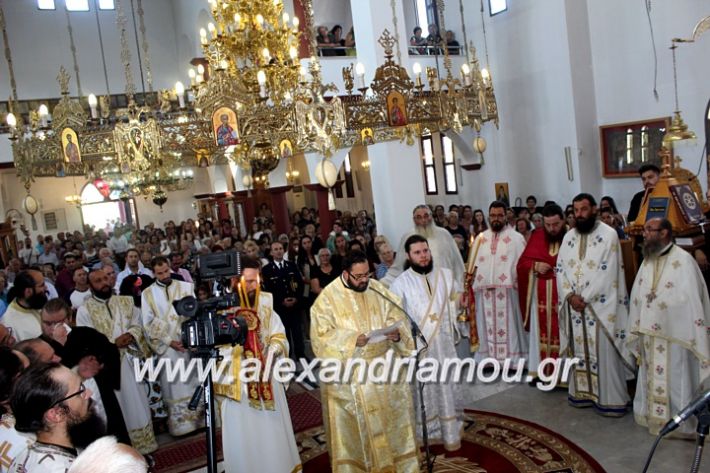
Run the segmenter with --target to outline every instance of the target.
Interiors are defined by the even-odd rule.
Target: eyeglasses
[[[47,326],[50,327],[56,326],[64,323],[68,320],[67,319],[66,317],[61,320],[57,321],[48,321],[42,320],[42,323]]]
[[[350,276],[356,281],[360,281],[366,279],[370,277],[370,273],[359,274],[349,273]]]
[[[50,409],[74,397],[79,396],[81,395],[83,398],[83,394],[88,390],[82,382],[80,385],[79,391],[67,396],[62,399],[55,402],[49,407]]]

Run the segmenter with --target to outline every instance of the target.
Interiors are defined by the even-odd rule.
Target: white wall
[[[595,0],[588,2],[598,125],[670,116],[674,110],[672,56],[669,48],[673,37],[689,38],[697,22],[708,14],[707,4],[693,0],[675,0],[671,2],[652,2],[651,14],[658,54],[658,102],[653,98],[653,54],[644,2],[620,2],[613,0]],[[703,119],[707,102],[710,97],[710,83],[706,80],[710,73],[710,64],[707,59],[710,48],[710,34],[706,33],[695,44],[681,44],[676,51],[678,72],[679,102],[686,124],[699,136],[696,146],[677,146],[674,153],[683,159],[682,166],[696,173],[702,161],[699,179],[705,189],[707,184],[705,159],[701,156],[705,139]],[[638,178],[603,179],[602,192],[614,196],[625,212],[631,198],[641,187]],[[598,153],[594,158],[600,161]]]
[[[34,0],[14,1],[3,3],[20,99],[59,97],[60,93],[59,84],[54,80],[62,64],[72,76],[70,87],[71,94],[76,96],[77,90],[63,1],[57,1],[57,11],[38,11]],[[179,78],[177,73],[180,69],[177,56],[176,35],[173,19],[173,2],[169,0],[152,0],[143,2],[144,16],[155,88],[171,88]],[[88,12],[71,12],[70,14],[76,48],[83,94],[105,94],[106,90],[95,13],[93,9]],[[116,27],[116,11],[99,11],[100,21],[111,93],[122,93],[125,88],[124,72],[120,57],[120,34]],[[133,25],[129,6],[131,2],[124,2],[129,31],[129,45],[132,56],[134,81],[139,92],[141,87]],[[11,94],[5,60],[0,68],[0,97],[6,98]]]

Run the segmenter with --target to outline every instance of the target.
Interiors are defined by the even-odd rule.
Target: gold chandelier
[[[89,96],[87,101],[69,97],[69,76],[63,68],[59,75],[62,97],[52,111],[53,120],[49,123],[47,110],[30,113],[27,125],[18,114],[8,114],[15,166],[28,191],[35,177],[85,175],[91,179],[103,178],[123,196],[144,194],[164,203],[165,190],[186,188],[193,176],[184,170],[202,163],[220,164],[231,160],[243,168],[251,183],[268,183],[268,174],[287,158],[287,181],[293,185],[299,178],[290,158],[299,153],[314,152],[328,159],[337,149],[399,139],[412,146],[418,136],[437,131],[461,131],[467,126],[479,133],[484,122],[492,121],[498,126],[497,105],[491,75],[481,68],[471,44],[467,61],[455,77],[445,43],[440,46],[444,54],[443,69],[414,65],[414,79],[394,58],[395,38],[385,29],[378,43],[385,49],[385,62],[376,69],[371,85],[365,84],[363,67],[351,65],[343,70],[345,93],[341,98],[335,84],[323,84],[320,64],[317,58],[311,0],[303,0],[311,58],[307,68],[300,66],[298,47],[302,35],[298,17],[290,18],[280,0],[210,0],[213,20],[199,31],[206,64],[190,71],[190,93],[178,82],[174,90],[153,92],[149,81],[149,92],[138,96],[132,77],[125,19],[120,0],[116,4],[126,82],[125,107],[112,106],[110,96]],[[480,134],[475,140],[477,151],[486,148]],[[440,12],[443,17],[443,2],[437,2]]]

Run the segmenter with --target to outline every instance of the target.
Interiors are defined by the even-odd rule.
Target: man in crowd
[[[63,256],[64,268],[56,275],[55,286],[60,297],[61,297],[68,302],[70,301],[70,296],[74,288],[74,270],[79,267],[81,267],[80,262],[74,253],[68,252]]]
[[[557,260],[557,285],[560,302],[560,353],[580,360],[573,369],[569,381],[569,403],[576,407],[594,407],[598,414],[608,416],[623,416],[628,409],[629,397],[626,384],[627,367],[631,366],[622,356],[626,334],[628,315],[628,301],[620,246],[617,234],[612,228],[597,220],[597,209],[594,197],[583,192],[573,199],[575,228],[566,233]]]
[[[0,459],[0,471],[5,472],[14,459],[31,445],[34,440],[17,432],[15,428],[15,420],[10,405],[10,398],[15,382],[21,374],[29,365],[27,357],[18,351],[6,346],[0,346],[0,413],[2,417],[0,424]]]
[[[114,288],[115,292],[119,293],[121,284],[124,278],[132,274],[144,274],[153,278],[153,273],[150,269],[146,268],[140,260],[140,255],[137,249],[131,248],[125,252],[125,258],[126,264],[124,270],[119,273],[116,278],[116,282]]]
[[[34,338],[21,341],[15,345],[15,349],[25,355],[33,366],[39,363],[58,363],[62,361],[61,357],[57,355],[51,345],[41,338]]]
[[[40,338],[49,344],[60,359],[65,357],[63,351],[66,343],[70,328],[69,324],[71,309],[63,299],[59,298],[49,299],[41,311],[41,322],[42,334]]]
[[[18,258],[11,258],[5,271],[7,278],[7,283],[14,283],[15,278],[18,273],[22,270],[22,261]]]
[[[18,255],[24,265],[28,267],[38,264],[38,259],[40,254],[34,246],[33,248],[32,241],[28,236],[24,240],[24,248],[18,251]]]
[[[427,239],[433,261],[436,266],[449,269],[453,274],[455,288],[460,294],[463,290],[464,263],[456,244],[451,235],[446,229],[436,226],[433,221],[431,210],[427,205],[422,204],[414,208],[413,213],[414,230],[405,234],[402,238],[393,263],[382,282],[388,286],[403,271],[407,257],[404,248],[404,243],[413,234],[417,234]]]
[[[353,383],[321,383],[321,393],[331,465],[334,471],[348,471],[354,464],[367,471],[419,472],[418,447],[416,443],[412,401],[410,387],[405,383],[375,383],[363,376],[363,382],[357,379],[360,367],[355,370]],[[352,358],[362,359],[368,364],[383,358],[388,350],[394,349],[396,356],[408,357],[414,346],[404,315],[398,307],[402,301],[378,282],[370,279],[368,261],[365,254],[355,251],[347,257],[341,276],[323,289],[311,309],[311,340],[315,355],[322,359],[331,358],[339,360],[345,366]],[[368,334],[371,330],[391,328],[396,322],[400,326],[386,332],[386,340],[370,342]]]
[[[183,281],[190,283],[194,283],[192,277],[186,269],[182,267],[183,263],[183,257],[182,253],[175,252],[170,255],[171,261],[171,267],[173,272],[181,277]]]
[[[274,305],[275,310],[282,319],[291,348],[291,357],[297,360],[305,357],[304,343],[301,325],[301,313],[299,305],[299,298],[303,293],[303,279],[296,263],[284,260],[284,248],[282,242],[274,241],[271,245],[271,256],[273,260],[263,268],[264,289],[273,295]]]
[[[80,377],[69,369],[56,363],[38,364],[24,372],[17,381],[11,401],[11,407],[16,419],[15,429],[19,432],[36,434],[37,441],[16,457],[9,469],[13,473],[47,473],[67,470],[77,454],[76,449],[87,447],[90,443],[103,435],[105,427],[93,407],[90,389],[84,387]]]
[[[83,267],[79,266],[74,271],[73,276],[74,288],[69,297],[72,309],[78,309],[83,304],[85,300],[91,296],[91,293],[88,281],[88,273]]]
[[[181,360],[187,365],[190,359],[189,354],[181,342],[181,323],[187,319],[177,314],[173,302],[188,296],[194,296],[193,284],[172,279],[170,263],[164,256],[156,256],[151,263],[157,281],[142,292],[142,325],[150,348],[157,356],[164,357],[174,364]],[[188,410],[188,403],[195,389],[200,382],[196,377],[185,382],[168,378],[166,369],[160,371],[160,383],[168,410],[168,428],[171,435],[180,436],[191,432],[202,426],[204,422],[202,410]]]
[[[389,290],[401,297],[403,307],[416,322],[428,345],[426,356],[437,360],[443,366],[444,360],[457,358],[455,343],[455,326],[457,314],[456,308],[458,295],[453,286],[453,277],[450,269],[434,267],[427,240],[421,236],[416,234],[409,237],[405,243],[409,268],[395,279]],[[450,381],[443,383],[429,383],[425,385],[423,395],[428,417],[427,424],[429,438],[443,443],[446,450],[453,451],[461,448],[461,437],[463,429],[463,399],[459,384]],[[420,416],[415,416],[417,423],[417,436],[422,439],[422,428]],[[421,399],[415,394],[416,413],[420,412]]]
[[[288,357],[288,343],[279,314],[274,311],[273,294],[259,291],[259,275],[260,261],[245,256],[242,260],[243,273],[237,287],[240,297],[240,307],[236,314],[246,319],[250,331],[243,347],[220,346],[220,354],[233,363],[260,362],[261,370],[258,375],[258,381],[247,381],[228,375],[216,382],[214,391],[221,401],[222,427],[224,459],[229,471],[293,472],[302,469],[283,385],[270,377],[264,378],[267,364],[273,365],[279,357]]]
[[[148,454],[158,449],[153,430],[149,405],[143,384],[134,380],[134,360],[146,356],[149,350],[144,341],[139,310],[135,308],[132,297],[114,295],[106,272],[102,270],[92,270],[88,277],[92,295],[78,310],[76,322],[77,326],[91,327],[105,336],[120,350],[120,388],[115,393],[120,406],[132,445],[143,454]]]
[[[42,272],[35,270],[27,270],[16,274],[14,289],[16,296],[8,307],[1,320],[4,325],[13,330],[13,335],[17,341],[39,337],[42,332],[40,324],[40,311],[47,301],[46,289]]]
[[[55,267],[59,265],[59,260],[55,251],[54,250],[54,245],[52,241],[46,241],[43,248],[43,252],[38,258],[39,264],[45,264],[52,263]]]
[[[129,243],[125,236],[118,231],[113,232],[109,233],[109,239],[106,244],[107,248],[111,250],[119,262],[122,262],[129,248]]]
[[[653,164],[645,164],[639,168],[639,174],[641,178],[644,189],[635,194],[631,202],[627,218],[627,220],[631,225],[635,221],[639,213],[645,197],[648,192],[655,187],[659,179],[661,173],[659,168]]]
[[[528,351],[527,335],[524,331],[519,302],[516,266],[526,244],[524,237],[506,224],[506,205],[498,200],[489,205],[489,216],[490,228],[482,232],[477,236],[472,249],[477,272],[472,284],[475,300],[475,313],[480,346],[475,357],[477,361],[490,357],[502,361],[509,358],[516,364],[518,359],[526,358]]]
[[[668,219],[652,218],[644,224],[643,261],[635,280],[630,299],[628,345],[639,364],[638,379],[633,409],[636,422],[648,428],[651,434],[656,435],[672,416],[691,402],[700,384],[710,376],[710,341],[708,334],[710,323],[710,298],[701,272],[696,262],[690,254],[673,243],[672,226]],[[693,420],[680,426],[678,433],[694,436],[696,426]]]
[[[537,376],[539,363],[546,358],[559,358],[559,336],[558,307],[559,303],[555,270],[558,255],[566,230],[563,210],[557,205],[547,205],[543,210],[543,228],[533,232],[517,265],[520,308],[523,315],[525,328],[530,333],[529,342],[528,372],[532,377]]]

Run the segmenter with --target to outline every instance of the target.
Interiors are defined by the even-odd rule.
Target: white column
[[[396,142],[387,142],[373,145],[368,147],[373,198],[378,233],[387,236],[393,246],[397,245],[402,235],[413,228],[412,213],[415,206],[425,203],[425,195],[421,159],[418,147]]]
[[[370,162],[370,169],[374,207],[377,223],[378,233],[386,235],[393,245],[397,245],[401,236],[412,228],[412,210],[417,205],[425,203],[425,194],[420,153],[418,145],[410,146],[396,141],[370,145],[367,149]],[[377,41],[384,30],[388,29],[392,36],[399,34],[399,48],[401,52],[402,66],[411,70],[407,47],[408,42],[403,3],[398,1],[395,5],[395,13],[397,17],[397,31],[394,30],[391,2],[379,0],[351,0],[351,5],[354,12],[353,20],[357,45],[357,60],[365,65],[365,80],[368,85],[374,76],[377,66],[384,63],[384,49]],[[397,61],[397,50],[396,45],[393,52]]]

